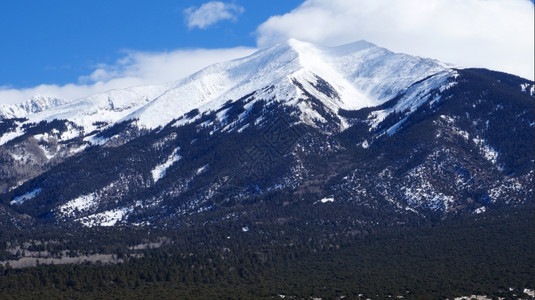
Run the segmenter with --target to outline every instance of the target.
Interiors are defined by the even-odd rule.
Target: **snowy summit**
[[[361,41],[336,47],[322,47],[290,38],[284,43],[260,50],[250,56],[213,65],[178,81],[161,85],[143,86],[120,90],[115,90],[74,101],[51,99],[37,108],[32,108],[37,99],[48,99],[42,97],[30,100],[25,104],[0,107],[0,118],[12,117],[28,118],[30,123],[44,120],[65,119],[83,127],[86,133],[96,129],[95,122],[111,124],[125,120],[138,119],[137,125],[144,128],[155,128],[166,124],[192,110],[197,108],[201,112],[217,109],[229,100],[234,101],[253,92],[257,99],[285,101],[290,105],[298,105],[296,100],[304,94],[303,89],[311,93],[335,113],[340,109],[352,110],[381,104],[396,95],[408,86],[418,81],[438,73],[451,73],[446,65],[435,60],[395,53],[365,41]],[[321,85],[320,80],[331,84],[332,92],[327,95],[316,88]],[[299,107],[302,112],[309,117],[318,116],[305,107]]]

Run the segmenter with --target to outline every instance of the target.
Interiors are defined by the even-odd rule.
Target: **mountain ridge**
[[[297,202],[306,210],[309,204],[350,203],[358,210],[367,207],[398,217],[424,218],[439,214],[451,215],[483,212],[489,207],[532,202],[533,160],[527,153],[533,153],[533,99],[529,92],[534,83],[512,75],[478,69],[454,69],[436,61],[395,53],[366,42],[331,48],[291,40],[285,43],[259,51],[247,57],[213,65],[175,83],[107,92],[33,114],[26,119],[5,119],[0,122],[0,202],[8,215],[28,215],[24,222],[51,223],[60,226],[180,226],[206,213],[222,209],[254,209],[269,199],[274,203]]]
[[[59,106],[64,105],[70,102],[70,100],[54,98],[43,96],[39,94],[36,94],[24,102],[18,104],[6,105],[0,105],[0,119],[17,118],[21,118],[25,117],[30,114],[34,114],[43,111]]]
[[[95,128],[86,120],[91,119],[88,110],[100,113],[107,122],[119,122],[137,118],[140,125],[150,128],[162,126],[174,119],[194,109],[209,110],[220,106],[229,99],[238,99],[247,94],[277,85],[277,95],[258,95],[259,98],[295,98],[301,96],[293,85],[291,77],[298,77],[298,81],[305,85],[315,80],[315,76],[324,77],[329,82],[337,82],[335,89],[343,100],[336,101],[330,106],[351,109],[377,105],[386,98],[394,96],[404,87],[439,71],[444,71],[444,67],[434,61],[401,54],[396,54],[367,42],[363,41],[331,48],[322,48],[306,43],[291,39],[285,43],[261,50],[247,57],[213,65],[175,82],[157,86],[135,87],[122,90],[115,90],[66,103],[71,107],[58,107],[56,112],[53,107],[39,115],[17,115],[12,117],[28,117],[33,122],[42,120],[65,119],[72,121],[84,127],[89,132]],[[342,67],[360,62],[385,61],[385,54],[392,62],[380,64],[370,64],[369,70],[353,74]],[[384,73],[385,69],[408,72],[418,71],[421,73],[410,76],[406,74],[394,76],[388,73],[382,77],[393,77],[402,82],[396,86],[395,81],[373,77]],[[386,87],[380,88],[383,81],[387,82]],[[114,108],[119,108],[122,113],[117,113]],[[336,65],[337,71],[328,65]],[[158,115],[159,121],[155,121],[154,115]],[[412,64],[407,70],[407,62]],[[125,103],[124,97],[131,100]],[[359,50],[362,55],[356,55]]]

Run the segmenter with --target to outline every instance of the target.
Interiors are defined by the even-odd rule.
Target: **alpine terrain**
[[[448,247],[455,237],[441,239],[429,229],[444,223],[457,229],[480,228],[473,236],[498,234],[492,222],[529,220],[517,226],[525,230],[534,223],[525,214],[533,214],[535,157],[534,82],[512,75],[483,69],[459,68],[431,59],[396,53],[364,41],[333,47],[322,47],[293,39],[239,59],[213,65],[173,83],[111,91],[81,99],[55,99],[37,95],[20,105],[0,106],[0,226],[4,232],[3,259],[15,261],[26,256],[12,249],[31,252],[25,244],[37,241],[55,251],[89,249],[95,254],[114,253],[120,248],[125,262],[134,248],[125,249],[123,239],[135,239],[126,246],[152,242],[156,249],[168,244],[196,244],[205,249],[216,248],[239,238],[239,243],[265,245],[249,252],[259,261],[270,261],[265,247],[302,247],[307,255],[332,248],[351,256],[364,248],[362,255],[371,255],[385,243],[400,236],[417,237],[450,255],[460,256]],[[245,298],[276,293],[310,297],[329,294],[296,286],[289,288],[266,287],[265,294],[241,294]],[[405,296],[421,287],[408,279],[407,287],[392,288],[389,294]],[[391,288],[397,281],[382,277],[368,295]],[[89,245],[105,235],[113,236],[108,245],[124,245],[94,249]],[[348,289],[325,286],[335,296],[348,295]],[[353,243],[374,236],[383,238],[365,246]],[[533,229],[528,236],[522,234],[520,240],[532,241]],[[523,281],[517,288],[530,288],[530,284]],[[168,237],[165,232],[181,232],[178,236]],[[229,253],[242,253],[228,245]],[[348,260],[367,262],[360,256]],[[436,290],[453,291],[444,285]],[[464,290],[475,290],[473,284]],[[484,226],[476,222],[491,222]],[[430,295],[430,289],[420,293]],[[399,263],[409,261],[400,257]]]

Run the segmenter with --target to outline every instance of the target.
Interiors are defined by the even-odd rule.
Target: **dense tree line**
[[[345,235],[337,235],[335,229],[325,230],[325,226],[311,226],[307,228],[283,225],[253,226],[246,232],[231,222],[214,226],[206,226],[205,230],[167,232],[169,238],[176,242],[158,249],[141,251],[142,255],[125,254],[126,263],[114,265],[45,265],[24,269],[1,268],[0,273],[0,299],[120,298],[139,299],[145,298],[222,299],[251,299],[274,298],[281,294],[299,299],[314,297],[333,299],[343,296],[354,299],[360,294],[375,299],[402,296],[408,299],[443,299],[461,295],[484,294],[494,297],[512,297],[513,293],[520,295],[523,288],[535,288],[535,254],[532,246],[535,242],[533,209],[524,207],[520,209],[506,209],[480,216],[454,219],[441,224],[434,222],[424,226],[386,231],[361,238]],[[107,229],[110,239],[116,234],[124,239],[127,235]]]

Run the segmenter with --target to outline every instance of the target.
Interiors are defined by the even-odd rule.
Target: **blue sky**
[[[111,89],[173,81],[213,63],[247,55],[260,48],[267,47],[291,37],[327,46],[332,46],[364,39],[394,51],[434,58],[460,66],[485,67],[512,73],[533,79],[534,27],[534,8],[532,0],[263,0],[223,0],[219,1],[169,0],[148,1],[144,0],[3,0],[0,5],[0,104],[19,103],[37,93],[47,96],[74,99]]]
[[[0,49],[0,85],[9,85],[15,88],[23,88],[45,83],[50,84],[64,84],[77,81],[80,75],[91,73],[97,64],[112,63],[124,55],[126,50],[149,51],[166,51],[179,48],[223,48],[239,46],[256,47],[256,39],[254,32],[258,26],[270,16],[287,12],[299,5],[302,0],[238,1],[228,2],[243,8],[243,12],[237,13],[236,20],[225,20],[204,29],[188,28],[185,10],[192,7],[199,7],[208,1],[159,0],[155,1],[137,0],[49,0],[45,1],[29,0],[4,0],[0,6],[0,39],[3,45]]]

